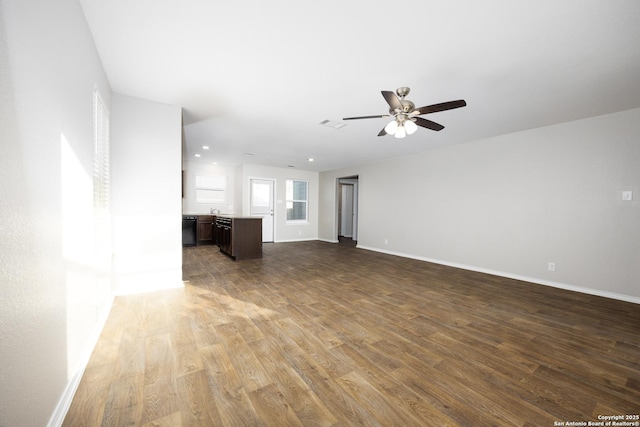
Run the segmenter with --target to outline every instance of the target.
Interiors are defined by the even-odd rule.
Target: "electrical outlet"
[[[556,269],[556,264],[553,262],[549,262],[548,265],[548,270],[554,272]]]
[[[625,190],[627,191],[622,191],[622,200],[625,201],[632,201],[633,199],[633,192],[629,190]]]

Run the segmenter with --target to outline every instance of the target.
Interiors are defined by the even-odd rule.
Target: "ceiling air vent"
[[[334,121],[326,119],[318,123],[321,125],[329,127],[336,129],[339,129],[347,125],[344,123]]]

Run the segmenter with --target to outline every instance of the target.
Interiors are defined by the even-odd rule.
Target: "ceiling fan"
[[[415,108],[415,103],[404,98],[410,93],[410,87],[399,87],[396,92],[388,91],[380,91],[390,107],[388,115],[382,115],[351,117],[343,118],[343,120],[349,120],[379,118],[392,118],[394,119],[381,130],[378,136],[383,136],[388,134],[392,134],[397,138],[403,138],[408,134],[412,134],[416,131],[418,126],[437,131],[443,130],[444,126],[418,116],[422,115],[467,106],[464,100],[452,101]]]

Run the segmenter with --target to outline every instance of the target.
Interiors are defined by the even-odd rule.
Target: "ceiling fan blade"
[[[377,136],[383,136],[387,135],[387,133],[384,127],[379,133]]]
[[[415,120],[416,125],[436,131],[440,131],[441,130],[445,127],[437,123],[420,117],[415,118],[411,120]]]
[[[466,102],[463,100],[455,100],[457,101],[452,101],[421,107],[415,110],[419,112],[419,114],[426,114],[431,113],[453,109],[462,107],[466,106]]]
[[[402,110],[403,108],[402,103],[401,105],[400,101],[395,93],[391,91],[381,91],[382,94],[386,101],[393,110]]]
[[[351,117],[341,119],[343,120],[349,120],[364,119],[381,118],[386,117],[390,117],[387,115],[376,115],[374,116],[369,116]]]

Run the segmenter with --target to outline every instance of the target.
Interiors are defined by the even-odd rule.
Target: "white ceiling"
[[[400,2],[373,0],[330,0],[311,2],[296,0],[248,0],[226,1],[204,0],[80,0],[113,91],[131,96],[183,106],[187,155],[191,160],[196,152],[203,154],[199,161],[237,164],[248,163],[322,171],[358,165],[442,146],[640,107],[640,0],[505,0],[463,1],[407,0]],[[409,99],[419,106],[464,98],[469,106],[424,116],[445,126],[441,132],[422,129],[404,139],[376,136],[388,121],[381,119],[350,121],[341,130],[318,125],[323,120],[342,121],[342,117],[387,114],[388,107],[379,91],[410,86]],[[201,145],[212,147],[203,152]]]

